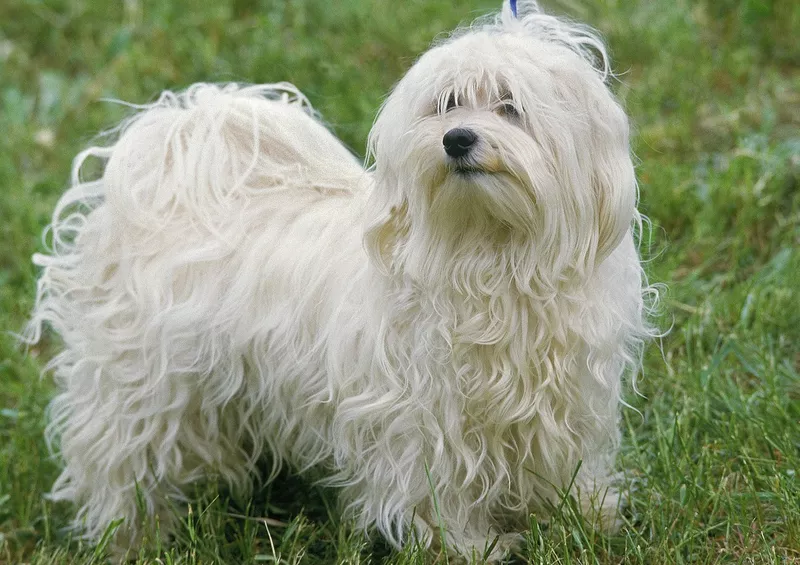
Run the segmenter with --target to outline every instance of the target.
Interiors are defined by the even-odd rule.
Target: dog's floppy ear
[[[364,243],[369,256],[381,271],[388,274],[392,270],[393,258],[399,245],[405,238],[408,233],[410,225],[408,199],[400,186],[399,173],[391,168],[392,160],[384,155],[396,153],[396,148],[391,146],[394,140],[389,136],[381,133],[389,130],[402,131],[402,127],[394,122],[402,113],[386,108],[391,101],[387,101],[381,109],[369,135],[368,146],[368,159],[375,160],[371,168],[377,186],[371,192],[367,205]]]
[[[589,157],[591,164],[591,188],[595,202],[597,238],[596,261],[601,261],[615,249],[631,225],[636,213],[637,188],[630,154],[628,118],[608,87],[608,79],[613,76],[607,50],[599,34],[590,27],[543,13],[535,1],[517,0],[516,7],[517,15],[510,20],[504,19],[504,26],[523,30],[535,38],[567,48],[585,62],[587,71],[569,83],[575,90],[576,99],[582,100],[583,108],[576,108],[576,112],[590,117]]]
[[[626,164],[624,155],[609,156],[604,165],[597,167],[595,171],[594,188],[597,203],[598,241],[597,260],[601,261],[615,249],[630,228],[636,212],[635,207],[637,189],[632,166],[628,157]]]
[[[364,239],[368,254],[383,273],[387,274],[392,271],[393,259],[398,247],[405,238],[409,231],[408,210],[407,202],[403,201],[400,205],[389,206],[370,218],[370,222],[366,227]]]
[[[601,261],[615,249],[630,228],[636,214],[637,187],[629,144],[629,128],[627,116],[610,92],[603,89],[588,101],[596,108],[590,113],[592,121],[592,149],[591,153],[592,169],[592,188],[596,206],[598,236],[596,261]]]

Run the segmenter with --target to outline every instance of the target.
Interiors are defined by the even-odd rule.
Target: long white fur
[[[602,43],[590,30],[541,13],[532,3],[520,3],[520,18],[505,13],[456,34],[424,54],[388,97],[369,138],[375,166],[367,171],[317,119],[305,98],[290,84],[243,87],[196,84],[180,95],[168,92],[121,126],[117,143],[81,153],[75,161],[72,185],[58,204],[52,226],[52,253],[33,258],[43,269],[28,338],[36,342],[46,324],[62,337],[65,347],[50,363],[60,391],[51,404],[49,432],[66,464],[51,493],[78,506],[74,526],[96,540],[114,518],[126,518],[117,543],[136,544],[141,534],[136,492],[167,534],[173,526],[168,500],[185,497],[184,487],[203,476],[218,474],[241,492],[248,492],[264,453],[301,471],[320,465],[339,488],[347,512],[366,528],[375,527],[395,545],[407,544],[412,528],[423,543],[436,543],[441,527],[449,550],[468,555],[500,539],[495,556],[511,546],[532,513],[545,520],[559,488],[567,488],[577,468],[576,491],[587,516],[606,529],[615,528],[617,497],[612,487],[619,438],[618,417],[623,376],[635,373],[643,341],[652,333],[646,322],[645,284],[632,232],[639,219],[626,116],[607,88],[608,62]],[[480,136],[472,160],[486,172],[466,177],[451,170],[442,147],[442,135],[453,127],[470,127]],[[106,162],[101,179],[82,180],[83,165],[94,156]],[[512,103],[518,115],[497,112],[502,103]],[[444,111],[451,93],[459,106]]]

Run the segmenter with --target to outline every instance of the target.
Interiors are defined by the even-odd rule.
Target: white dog
[[[72,185],[54,211],[52,253],[33,259],[43,268],[29,338],[37,340],[45,324],[63,337],[64,349],[50,364],[59,387],[48,426],[66,465],[51,495],[78,505],[74,526],[96,540],[114,518],[126,519],[116,536],[121,545],[139,543],[144,514],[159,516],[162,533],[176,527],[169,501],[186,496],[186,486],[204,476],[217,476],[246,493],[265,453],[299,471],[320,467],[340,490],[346,514],[399,546],[416,540],[468,556],[495,544],[494,558],[510,547],[533,515],[546,520],[561,490],[570,486],[587,518],[603,529],[616,528],[618,497],[612,488],[622,382],[639,364],[641,345],[652,332],[646,322],[646,286],[632,232],[639,220],[627,117],[609,90],[607,52],[591,30],[542,13],[533,3],[522,3],[450,36],[422,56],[395,88],[376,119],[368,145],[375,166],[366,170],[318,120],[303,94],[287,83],[249,87],[197,84],[181,94],[166,93],[121,126],[115,145],[85,150],[76,158]],[[79,172],[89,156],[106,160],[102,178],[83,181]]]

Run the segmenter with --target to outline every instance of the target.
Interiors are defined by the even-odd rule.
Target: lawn
[[[607,37],[619,78],[614,87],[633,118],[642,210],[653,221],[643,245],[651,281],[667,284],[658,323],[672,332],[647,350],[638,395],[628,390],[620,468],[625,470],[626,526],[611,538],[587,531],[565,498],[560,515],[545,527],[532,522],[517,561],[545,564],[610,563],[674,564],[691,563],[800,563],[800,41],[800,3],[790,0],[599,0],[552,0],[550,9],[593,24]],[[58,344],[52,339],[26,353],[11,334],[22,329],[33,302],[36,274],[29,257],[42,246],[40,232],[68,179],[71,158],[98,132],[125,116],[125,108],[101,100],[151,101],[161,90],[185,87],[194,81],[293,82],[303,90],[344,141],[360,155],[375,112],[393,83],[437,35],[498,7],[496,0],[323,1],[175,0],[3,0],[0,4],[0,330],[0,563],[99,563],[105,560],[105,546],[88,547],[62,531],[73,509],[43,499],[59,468],[44,444],[45,409],[53,387],[40,369]],[[236,500],[213,484],[201,485],[175,546],[141,553],[139,563],[430,563],[437,559],[413,548],[396,554],[375,536],[367,538],[337,518],[335,493],[284,475],[250,500]]]

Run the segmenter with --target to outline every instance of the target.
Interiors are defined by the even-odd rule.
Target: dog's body
[[[197,85],[182,95],[166,94],[124,126],[115,146],[87,151],[78,158],[74,182],[55,211],[53,254],[36,258],[43,267],[31,338],[37,340],[44,322],[64,337],[65,349],[51,363],[61,390],[52,405],[50,434],[58,438],[66,465],[52,496],[79,504],[76,525],[96,539],[114,518],[126,518],[120,543],[130,543],[139,536],[137,495],[170,532],[169,498],[184,496],[183,486],[214,473],[246,492],[264,452],[301,470],[320,465],[341,490],[344,505],[363,527],[376,526],[393,544],[404,544],[413,528],[425,544],[437,540],[441,528],[448,548],[464,554],[481,553],[499,535],[498,553],[509,546],[533,513],[545,519],[558,491],[574,481],[585,514],[606,529],[615,528],[617,497],[611,487],[618,438],[617,423],[623,374],[637,365],[639,347],[649,331],[644,321],[643,278],[631,230],[638,217],[626,118],[603,82],[605,69],[594,69],[588,48],[604,51],[592,34],[529,8],[516,19],[508,13],[432,49],[407,73],[385,105],[370,137],[376,168],[366,171],[314,117],[303,97],[289,85],[250,87]],[[89,183],[77,178],[81,163],[89,154],[108,159],[102,179]]]

